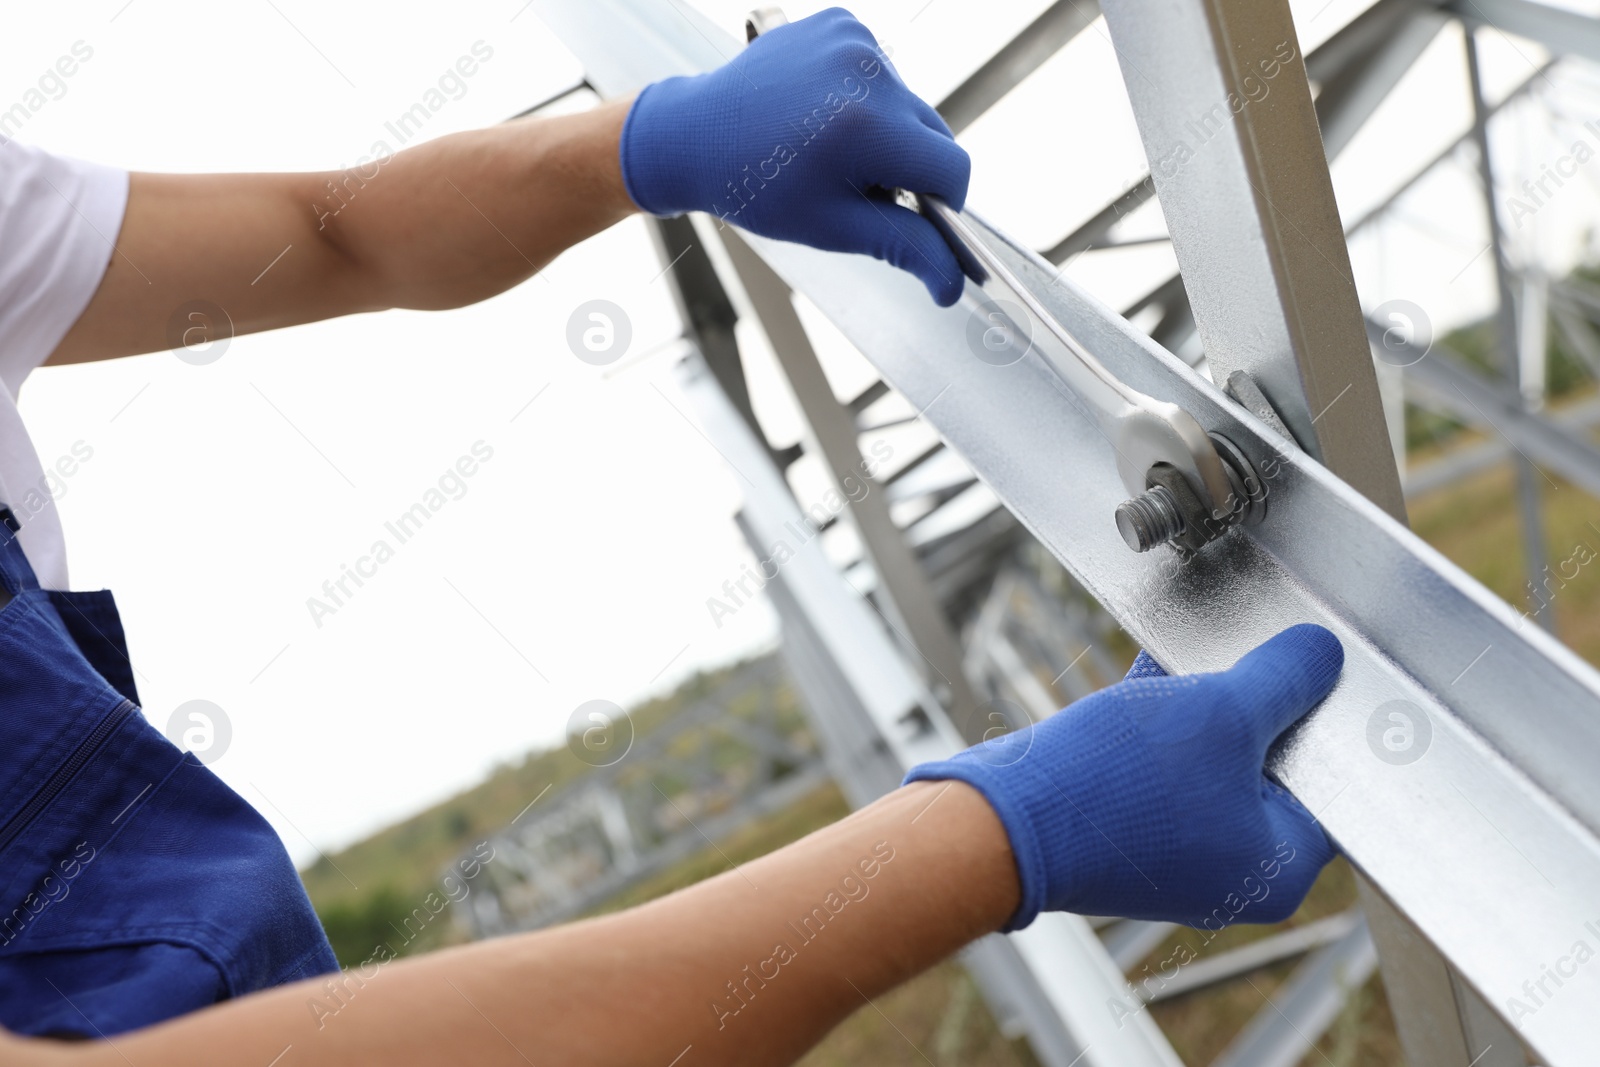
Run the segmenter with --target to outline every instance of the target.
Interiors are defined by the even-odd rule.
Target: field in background
[[[563,749],[529,752],[519,764],[501,766],[477,786],[332,855],[324,856],[300,873],[342,965],[351,966],[371,956],[378,946],[387,944],[399,955],[428,950],[461,940],[445,913],[408,940],[400,926],[430,894],[439,892],[441,874],[454,859],[505,826],[548,788],[553,795],[593,769]],[[672,693],[629,710],[638,736],[645,736],[716,688],[731,669],[696,676]]]

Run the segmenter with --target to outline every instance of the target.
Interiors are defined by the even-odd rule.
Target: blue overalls
[[[337,962],[286,851],[266,821],[191,754],[182,752],[148,722],[140,711],[119,615],[110,592],[41,591],[14,532],[19,528],[10,510],[0,506],[0,579],[11,599],[0,608],[0,1026],[18,1034],[94,1037],[115,1035],[259,989],[338,969]]]

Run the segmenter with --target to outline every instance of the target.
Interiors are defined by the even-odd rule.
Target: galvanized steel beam
[[[1314,104],[1329,161],[1340,153],[1439,30],[1443,17],[1412,0],[1381,0],[1305,57],[1308,76],[1322,85]],[[1043,254],[1057,265],[1083,251],[1106,246],[1105,233],[1156,194],[1154,183],[1148,174]]]
[[[902,769],[956,752],[965,744],[940,708],[935,705],[870,610],[832,565],[759,438],[738,413],[697,356],[679,364],[677,383],[701,428],[740,476],[746,504],[739,521],[753,551],[763,560],[780,560],[766,585],[797,643],[795,665],[816,675],[801,683],[809,704],[822,726],[818,731],[833,742],[852,746],[869,724],[882,739],[882,751]],[[1082,917],[1050,913],[996,947],[990,937],[969,950],[981,964],[977,972],[1002,985],[1008,1000],[1025,1013],[1031,1045],[1049,1067],[1183,1067],[1147,1013],[1137,1010],[1122,1018],[1106,1010],[1107,999],[1125,995],[1122,975]],[[834,766],[858,766],[871,775],[871,784],[844,779],[841,784],[856,802],[872,798],[874,788],[889,782],[876,745],[828,757]]]
[[[1314,1046],[1313,1035],[1319,1035],[1336,1019],[1349,993],[1362,985],[1376,965],[1376,956],[1364,925],[1360,925],[1335,942],[1321,948],[1300,964],[1269,1003],[1271,1010],[1258,1012],[1251,1022],[1213,1063],[1211,1067],[1295,1067]]]
[[[756,239],[752,247],[833,321],[915,407],[942,398],[926,417],[1047,548],[1171,671],[1216,670],[1286,624],[1315,620],[1336,632],[1346,647],[1346,668],[1336,691],[1272,754],[1270,768],[1311,810],[1396,909],[1450,959],[1462,985],[1517,1021],[1521,1034],[1553,1067],[1588,1062],[1591,1005],[1600,999],[1600,970],[1575,972],[1556,995],[1526,1005],[1528,984],[1600,925],[1591,892],[1600,879],[1600,782],[1590,770],[1600,746],[1600,676],[1434,552],[1357,491],[1228,400],[1180,362],[1057,275],[1048,263],[976,223],[1050,314],[1131,387],[1178,404],[1240,447],[1265,472],[1272,494],[1265,524],[1233,531],[1185,564],[1163,553],[1130,554],[1108,519],[1123,493],[1110,446],[1061,387],[1047,330],[1035,330],[1035,350],[1007,368],[984,363],[966,344],[966,327],[984,294],[971,289],[956,308],[932,309],[919,282],[879,263]],[[638,62],[611,80],[592,74],[607,93],[626,92],[660,76],[713,66],[724,58],[701,24],[676,27],[668,48],[618,41],[618,23],[597,9],[622,6],[615,0],[578,7],[539,0],[559,18],[590,18],[591,47]],[[1244,249],[1283,251],[1293,238],[1266,229],[1297,192],[1279,187],[1286,171],[1241,144],[1233,157],[1235,176],[1261,196],[1220,188],[1217,208],[1248,236]],[[1051,929],[1093,937],[1053,915],[1014,940],[1037,976],[1062,978],[1053,1002],[1069,1017],[1109,960],[1041,941]],[[1308,292],[1277,283],[1323,278],[1306,257],[1327,247],[1321,203],[1309,205],[1316,237],[1266,270],[1271,298]],[[1241,30],[1210,61],[1248,60],[1251,45],[1281,25],[1271,18],[1243,28],[1228,17],[1217,23]],[[1397,761],[1373,736],[1402,712],[1421,757]],[[1299,340],[1319,321],[1317,309],[1278,307],[1279,332]],[[1260,263],[1210,263],[1254,300]],[[850,623],[815,603],[818,636],[848,644]],[[904,717],[881,721],[891,748],[908,756]],[[1248,127],[1264,135],[1288,118],[1268,107]],[[1306,409],[1327,383],[1301,380],[1298,401]],[[1290,110],[1310,107],[1301,72]],[[825,577],[795,572],[796,592]],[[1324,169],[1313,199],[1330,201]],[[746,430],[725,405],[724,429]],[[1262,172],[1275,179],[1264,191],[1250,184]],[[1471,996],[1456,1001],[1474,1019]],[[1283,224],[1311,219],[1290,211]]]
[[[1384,327],[1368,321],[1368,330],[1375,344],[1386,344],[1388,352],[1416,358],[1405,370],[1408,388],[1422,394],[1418,399],[1431,409],[1443,411],[1461,421],[1503,437],[1523,461],[1547,468],[1600,499],[1600,449],[1585,440],[1581,427],[1571,427],[1524,409],[1504,384],[1492,381],[1467,366],[1461,356],[1437,342],[1426,353],[1414,346],[1384,338]]]
[[[1102,6],[1121,65],[1198,330],[1217,381],[1238,370],[1247,373],[1273,404],[1301,446],[1394,516],[1404,517],[1404,498],[1382,424],[1378,390],[1299,43],[1287,3],[1276,0],[1168,0],[1153,11],[1145,0],[1108,0]]]
[[[1463,35],[1469,92],[1474,115],[1472,129],[1497,295],[1494,317],[1499,358],[1510,395],[1520,397],[1519,381],[1520,373],[1518,311],[1514,302],[1512,275],[1504,244],[1487,125],[1489,115],[1483,92],[1475,34],[1470,26]],[[1541,511],[1541,479],[1548,480],[1521,451],[1513,461],[1516,473],[1516,489],[1521,527],[1524,568],[1530,588],[1538,588],[1547,570],[1544,526]],[[1549,601],[1541,599],[1537,617],[1541,625],[1554,632],[1555,615]],[[1542,346],[1537,358],[1545,359]]]
[[[1407,0],[1401,0],[1411,10],[1392,22],[1389,31],[1373,43],[1371,49],[1359,53],[1334,69],[1319,91],[1315,103],[1326,158],[1331,161],[1343,150],[1432,42],[1448,19],[1438,12],[1417,9]],[[1314,59],[1322,50],[1307,58],[1308,72],[1316,79]],[[1380,3],[1373,10],[1387,6]]]
[[[894,616],[891,627],[907,643],[931,690],[938,695],[969,744],[982,740],[983,722],[976,713],[979,702],[965,674],[960,647],[916,555],[891,517],[886,481],[875,476],[860,452],[855,414],[837,398],[795,310],[789,288],[734,232],[723,230],[721,238],[805,420],[807,437],[827,468],[876,575],[882,608]]]
[[[1594,62],[1600,62],[1600,21],[1593,16],[1529,0],[1453,0],[1442,7],[1471,25],[1483,25],[1534,41],[1555,54],[1580,56]]]
[[[1347,227],[1346,234],[1348,238],[1364,230],[1391,208],[1396,201],[1442,163],[1450,158],[1474,137],[1474,131],[1469,128],[1395,187],[1387,196],[1364,212]],[[1522,80],[1497,101],[1487,105],[1487,114],[1490,118],[1508,105],[1524,96],[1538,83],[1546,80],[1547,73],[1557,64],[1552,60],[1539,65],[1533,74]]]
[[[1099,16],[1097,0],[1057,0],[940,102],[936,108],[954,132],[959,134],[1044,63]]]
[[[1109,445],[1048,368],[1048,338],[1036,331],[1034,352],[1007,368],[985,364],[966,346],[965,329],[984,295],[974,290],[952,309],[933,309],[916,281],[873,262],[757,239],[752,244],[791,285],[808,296],[915,406],[940,398],[925,416],[1052,553],[1170,671],[1216,670],[1291,622],[1316,621],[1338,633],[1347,651],[1344,677],[1334,692],[1273,756],[1273,770],[1321,820],[1348,855],[1501,1013],[1514,1011],[1525,981],[1565,954],[1594,920],[1591,887],[1600,883],[1600,781],[1589,770],[1600,745],[1600,676],[1319,464],[1297,451],[1183,364],[1054,272],[1048,263],[978,223],[1058,320],[1135,388],[1172,400],[1239,445],[1270,478],[1269,517],[1260,527],[1235,530],[1184,565],[1171,555],[1130,553],[1108,518],[1124,494]],[[1586,1063],[1589,1027],[1586,999],[1600,998],[1600,968],[1568,980],[1565,992],[1521,1018],[1523,1036],[1554,1065]],[[1413,763],[1392,762],[1378,739],[1396,709],[1404,711],[1425,750]]]

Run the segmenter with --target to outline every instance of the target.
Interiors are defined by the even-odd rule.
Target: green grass
[[[1518,610],[1532,612],[1537,604],[1528,594],[1523,551],[1523,530],[1516,502],[1513,470],[1507,462],[1413,503],[1410,511],[1414,531]],[[1555,610],[1557,637],[1592,664],[1600,665],[1600,502],[1553,475],[1539,478],[1546,557],[1553,577],[1545,595]],[[1594,557],[1587,563],[1579,562],[1587,555]]]

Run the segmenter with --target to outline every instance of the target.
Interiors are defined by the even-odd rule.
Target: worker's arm
[[[23,1067],[226,1067],[232,1065],[431,1067],[444,1062],[490,1067],[544,1064],[740,1065],[789,1064],[847,1014],[1004,921],[1017,904],[1018,887],[1005,833],[980,794],[960,783],[930,782],[906,787],[795,845],[640,908],[550,930],[472,944],[341,976],[331,993],[326,980],[304,982],[232,1001],[144,1031],[89,1045],[0,1044],[0,1061]]]
[[[189,321],[179,311],[200,301],[220,309],[238,334],[387,308],[442,309],[479,301],[525,280],[565,249],[641,209],[663,216],[698,210],[752,232],[830,250],[874,255],[916,274],[942,305],[955,302],[964,282],[953,255],[928,221],[892,201],[893,187],[940,194],[959,208],[966,194],[970,163],[934,110],[905,88],[867,28],[838,8],[764,34],[733,62],[705,76],[669,79],[645,88],[635,105],[619,101],[582,114],[517,122],[445,137],[345,171],[289,174],[132,174],[125,218],[102,285],[48,362],[80,362],[176,347]]]
[[[0,1061],[28,1067],[262,1067],[291,1050],[295,1067],[365,1064],[406,1067],[456,1061],[478,1065],[560,1064],[753,1065],[790,1063],[845,1015],[987,931],[1025,927],[1043,909],[1176,920],[1216,930],[1233,922],[1271,922],[1291,915],[1334,850],[1311,814],[1261,772],[1269,744],[1333,688],[1343,663],[1339,642],[1322,628],[1301,625],[1277,635],[1222,673],[1169,678],[1143,655],[1128,679],[1039,723],[913,771],[912,784],[781,851],[629,912],[531,934],[505,938],[256,994],[109,1042],[66,1047],[0,1040]]]
[[[222,309],[240,334],[391,307],[437,309],[465,305],[496,294],[531,276],[565,249],[636,211],[622,184],[616,144],[629,105],[623,101],[571,116],[521,120],[496,127],[448,136],[344,172],[264,174],[131,174],[127,213],[106,273],[92,301],[47,362],[78,362],[173,348],[168,325],[180,308],[200,300]]]

